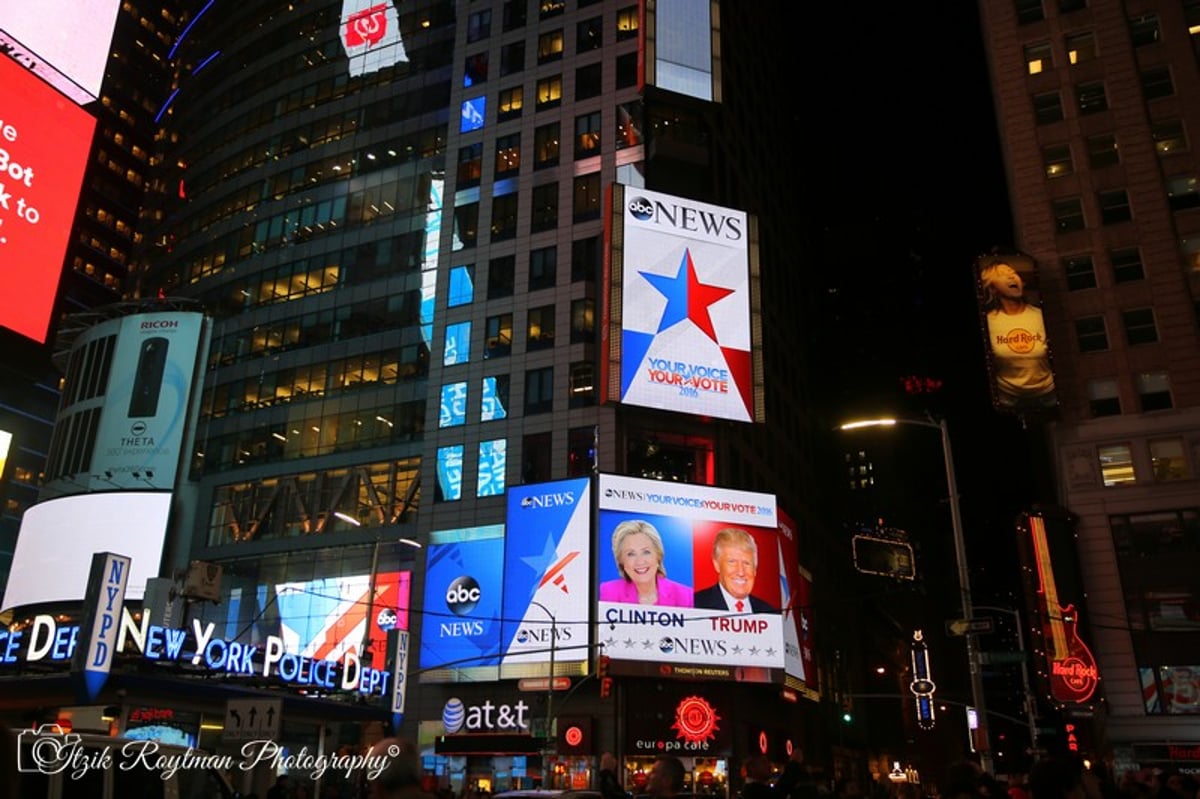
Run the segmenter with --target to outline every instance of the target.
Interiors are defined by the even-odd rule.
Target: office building
[[[1087,747],[1112,750],[1118,765],[1180,766],[1200,740],[1194,722],[1200,712],[1200,597],[1195,576],[1200,557],[1197,487],[1200,476],[1200,201],[1196,136],[1200,134],[1200,2],[1151,1],[1117,4],[1079,0],[983,0],[981,7],[1016,233],[1015,245],[1036,260],[1058,392],[1058,413],[1032,426],[1047,431],[1060,505],[1075,517],[1078,559],[1086,597],[1086,632],[1097,660],[1102,700]]]

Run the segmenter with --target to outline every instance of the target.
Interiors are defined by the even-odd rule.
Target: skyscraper
[[[718,3],[499,0],[464,4],[430,0],[399,5],[311,1],[196,10],[171,49],[175,83],[159,112],[157,200],[135,267],[138,294],[199,299],[216,319],[191,476],[179,487],[178,556],[221,564],[227,601],[203,614],[236,632],[282,622],[300,650],[325,653],[365,647],[383,665],[388,608],[402,607],[418,636],[468,615],[481,587],[463,582],[436,607],[421,599],[437,546],[527,535],[503,524],[513,488],[607,472],[678,484],[772,493],[797,521],[800,556],[809,565],[823,557],[814,503],[804,339],[808,303],[797,266],[804,258],[794,149],[772,146],[795,120],[775,94],[770,60],[757,58],[774,18],[767,8],[728,10]],[[717,236],[734,223],[748,261],[739,287],[719,286],[690,256],[638,288],[664,318],[611,321],[622,296],[610,296],[616,253],[605,250],[623,211],[609,196],[678,210],[679,225]],[[662,380],[693,381],[672,404],[635,391],[613,360],[613,332],[627,336],[635,321],[647,327],[643,341],[682,321],[727,361],[729,374],[670,363]],[[453,718],[451,699],[470,708],[513,685],[422,686],[418,719]],[[733,292],[745,308],[733,345],[720,336],[730,317],[708,309]],[[422,664],[427,677],[452,684],[471,663]],[[592,666],[588,657],[558,658],[553,673],[582,678]],[[634,746],[613,722],[600,731],[614,745]],[[688,404],[702,389],[725,395],[722,404]],[[765,552],[771,575],[782,576],[777,555]],[[628,263],[625,287],[641,274]]]
[[[1075,516],[1078,551],[1102,693],[1107,703],[1103,723],[1119,761],[1158,765],[1178,762],[1162,741],[1195,741],[1193,720],[1200,709],[1200,597],[1194,577],[1200,554],[1196,483],[1200,468],[1200,338],[1198,334],[1200,225],[1195,136],[1200,127],[1199,4],[1193,1],[1114,4],[1076,0],[983,0],[981,7],[1019,249],[1036,259],[1059,396],[1059,413],[1046,423],[1054,461],[1059,503]]]

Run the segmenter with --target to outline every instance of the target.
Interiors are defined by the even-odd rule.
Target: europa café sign
[[[189,629],[152,625],[150,612],[144,611],[139,621],[122,605],[118,622],[112,617],[103,632],[112,635],[115,647],[113,656],[138,657],[151,662],[180,664],[207,675],[269,678],[290,686],[330,691],[354,692],[369,697],[391,696],[391,673],[363,665],[355,652],[345,652],[340,661],[317,659],[286,651],[282,637],[269,635],[260,647],[215,636],[216,623],[193,619]],[[0,670],[24,664],[70,664],[82,639],[79,624],[61,624],[50,613],[34,616],[30,626],[20,629],[0,628]]]

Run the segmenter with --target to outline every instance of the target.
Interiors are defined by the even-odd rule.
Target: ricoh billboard
[[[40,344],[45,344],[92,136],[96,120],[17,63],[0,55],[0,265],[4,270],[0,302],[0,325]],[[44,13],[37,4],[14,4],[35,13]]]
[[[121,319],[92,461],[91,474],[124,485],[137,487],[172,488],[180,458],[180,447],[187,422],[205,318],[200,313],[165,312],[133,315]]]
[[[605,253],[606,304],[602,335],[608,356],[601,361],[604,400],[701,416],[750,422],[763,420],[760,310],[755,219],[744,212],[614,183],[610,190]]]
[[[599,481],[597,544],[598,576],[597,607],[598,643],[609,658],[611,673],[751,682],[783,682],[786,660],[784,625],[795,621],[782,613],[794,599],[784,595],[784,561],[774,495],[601,474]]]

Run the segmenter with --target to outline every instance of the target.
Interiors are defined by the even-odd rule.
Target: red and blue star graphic
[[[709,312],[710,306],[734,292],[734,289],[701,283],[696,273],[690,250],[685,250],[675,277],[644,272],[638,272],[667,299],[667,305],[659,324],[658,334],[685,320],[690,320],[714,342],[719,344]]]

